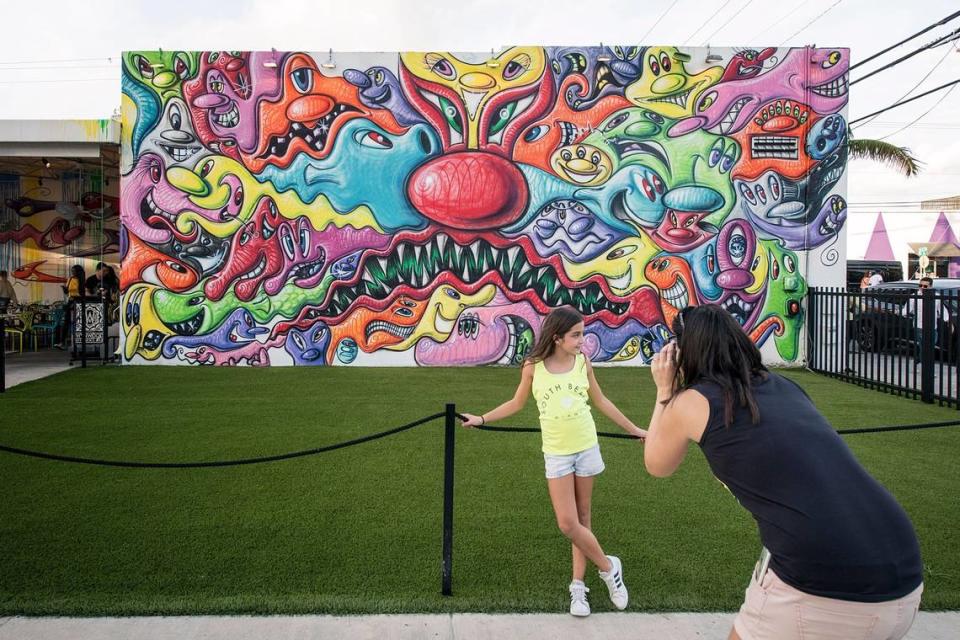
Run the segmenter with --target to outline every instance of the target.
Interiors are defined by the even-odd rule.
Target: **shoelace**
[[[590,590],[584,585],[571,585],[570,588],[571,602],[586,603],[586,594]]]

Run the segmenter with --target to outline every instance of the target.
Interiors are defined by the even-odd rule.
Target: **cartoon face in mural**
[[[323,321],[318,321],[305,330],[291,328],[287,334],[287,338],[284,344],[285,349],[293,359],[294,365],[325,365],[331,337],[329,328]]]
[[[121,306],[121,325],[124,336],[124,355],[128,361],[138,354],[147,360],[154,360],[160,357],[163,340],[172,335],[191,335],[197,332],[199,325],[192,321],[184,324],[179,323],[169,327],[159,318],[154,305],[154,297],[158,290],[156,286],[145,284],[134,284],[124,295]]]
[[[787,178],[796,180],[808,173],[815,161],[807,152],[806,142],[816,118],[806,105],[784,100],[777,100],[763,106],[746,128],[733,136],[744,149],[743,157],[734,171],[734,177],[752,180],[767,170],[773,170]]]
[[[387,109],[393,114],[399,124],[404,127],[408,127],[424,122],[422,116],[413,109],[402,92],[399,80],[393,72],[385,67],[379,66],[369,67],[365,72],[354,69],[346,69],[343,73],[343,78],[359,89],[359,96],[362,103],[370,109]]]
[[[761,105],[779,98],[786,101],[807,103],[818,114],[836,113],[846,105],[848,92],[847,74],[849,62],[841,50],[789,49],[782,61],[766,72],[747,78],[717,83],[702,94],[693,111],[693,116],[680,123],[671,131],[671,135],[683,135],[696,128],[718,129],[720,134],[731,134],[740,130],[750,121]]]
[[[572,183],[585,186],[599,185],[606,181],[612,173],[612,159],[596,147],[584,144],[577,144],[562,147],[553,154],[550,161],[552,169],[560,178]]]
[[[174,235],[177,219],[181,212],[192,206],[185,192],[177,188],[168,181],[165,163],[161,156],[155,153],[144,153],[138,159],[133,169],[123,177],[121,189],[121,219],[124,226],[132,233],[147,242],[160,244],[169,241]]]
[[[619,239],[624,238],[624,233],[607,225],[580,201],[569,199],[557,199],[545,204],[531,222],[515,235],[527,235],[532,240],[538,254],[542,257],[559,254],[572,261],[593,259],[608,249]]]
[[[822,161],[837,151],[846,141],[846,123],[842,115],[837,114],[828,116],[816,122],[811,129],[806,139],[806,152],[814,161]]]
[[[574,110],[563,100],[557,100],[552,110],[544,116],[530,125],[515,143],[513,158],[516,162],[531,165],[544,170],[550,170],[550,159],[557,149],[580,141],[611,113],[630,106],[629,102],[621,95],[614,94],[603,97],[587,110],[581,111]],[[575,74],[563,78],[560,88],[560,94],[565,95],[567,91],[586,92],[589,82],[583,75]]]
[[[451,330],[447,339],[441,341],[431,338],[417,342],[415,351],[418,363],[428,366],[443,366],[495,364],[503,366],[519,365],[533,346],[542,318],[528,302],[512,303],[499,293],[488,305],[467,308],[460,313],[456,320],[455,330]]]
[[[192,167],[194,163],[208,154],[201,145],[193,129],[193,125],[188,108],[182,99],[175,97],[168,100],[163,114],[156,126],[146,137],[141,147],[141,153],[153,153],[163,158],[167,166],[176,166],[180,165]]]
[[[569,48],[547,48],[547,55],[556,77],[561,83],[559,94],[564,104],[577,111],[592,110],[604,97],[623,93],[623,88],[640,77],[642,70],[642,48],[638,46],[615,46],[611,47]],[[564,82],[570,75],[577,75],[584,79],[584,83],[568,84]]]
[[[636,364],[645,364],[650,362],[657,351],[663,347],[671,337],[662,324],[649,328],[636,320],[631,319],[616,327],[611,327],[602,322],[595,322],[585,327],[583,351],[593,362],[632,362]]]
[[[720,81],[725,82],[745,79],[755,77],[761,73],[764,67],[764,63],[769,59],[775,60],[774,55],[777,50],[771,46],[760,51],[750,49],[746,49],[738,52],[733,56],[725,69]]]
[[[196,74],[198,67],[197,55],[193,53],[189,54],[183,51],[157,52],[140,51],[123,53],[123,68],[125,76],[154,92],[159,98],[162,106],[172,97],[181,96],[181,83]]]
[[[285,224],[274,201],[267,196],[259,200],[251,220],[245,224],[233,237],[227,260],[219,272],[205,283],[204,292],[210,300],[220,300],[226,292],[231,285],[238,299],[242,301],[250,301],[265,281],[277,275],[284,266],[284,254],[278,229],[281,224]]]
[[[672,118],[679,118],[692,115],[695,104],[704,91],[719,80],[723,73],[723,67],[709,67],[695,74],[687,71],[684,65],[692,58],[673,47],[650,47],[643,52],[645,67],[640,78],[626,88],[625,95],[632,103]]]
[[[839,195],[830,196],[824,203],[821,194],[809,193],[807,186],[814,183],[810,180],[798,182],[783,178],[771,170],[753,181],[735,181],[742,208],[750,221],[764,236],[781,239],[787,248],[795,250],[819,246],[838,233],[845,221],[847,213],[845,200]],[[809,199],[805,203],[804,194]]]
[[[257,336],[266,334],[270,331],[263,327],[258,326],[251,313],[245,309],[239,308],[229,315],[219,327],[208,333],[189,336],[172,336],[163,343],[162,351],[165,358],[178,358],[198,360],[203,359],[204,353],[198,348],[205,347],[222,352],[229,352],[236,349],[246,347],[251,343],[257,341]]]
[[[380,226],[387,231],[423,228],[428,220],[410,205],[404,190],[404,181],[417,166],[440,152],[439,141],[432,129],[424,124],[417,124],[401,135],[392,134],[367,118],[355,118],[344,125],[331,154],[324,159],[316,159],[304,154],[297,156],[288,168],[267,167],[259,177],[270,182],[281,192],[292,188],[304,202],[313,202],[321,193],[338,212],[345,213],[362,206],[368,207]],[[371,179],[377,180],[377,188],[371,188]]]
[[[552,97],[552,81],[543,50],[535,47],[516,47],[499,54],[496,67],[464,62],[448,53],[401,53],[401,83],[412,104],[439,134],[444,154],[420,166],[410,177],[406,191],[413,206],[428,218],[446,226],[467,229],[493,229],[513,222],[524,211],[529,195],[522,174],[508,159],[521,132],[549,108]]]
[[[241,147],[241,159],[252,173],[259,173],[269,164],[286,168],[298,153],[305,153],[314,158],[324,158],[330,154],[341,127],[354,117],[365,117],[393,133],[400,134],[402,130],[390,112],[382,109],[368,110],[359,100],[357,88],[342,78],[323,76],[312,57],[301,54],[291,54],[284,60],[281,73],[282,88],[278,100],[259,101],[258,143],[254,152],[247,152]]]
[[[564,261],[564,269],[574,282],[581,282],[595,275],[602,275],[612,291],[617,295],[626,296],[642,286],[650,284],[644,272],[645,266],[660,249],[644,231],[638,229],[635,236],[625,238],[614,244],[609,252],[590,261],[584,262],[572,262]]]
[[[582,146],[593,145],[600,149],[601,155],[610,155],[615,172],[633,165],[641,165],[650,171],[640,179],[640,190],[654,206],[643,207],[644,215],[638,215],[628,205],[623,208],[632,214],[630,218],[642,226],[655,228],[653,239],[663,248],[670,251],[681,251],[694,248],[714,235],[717,227],[730,212],[735,201],[729,173],[740,157],[739,145],[732,140],[704,132],[694,132],[681,139],[669,138],[667,132],[674,121],[646,109],[630,108],[613,113],[585,140]]]
[[[249,154],[255,151],[259,142],[258,119],[258,105],[263,101],[276,100],[281,90],[279,61],[272,52],[247,53],[215,51],[206,53],[200,57],[200,68],[196,78],[184,83],[184,94],[200,140],[212,151],[240,161],[240,152]]]
[[[791,361],[796,359],[803,320],[803,301],[807,292],[807,285],[799,270],[798,256],[785,248],[779,240],[761,240],[761,250],[766,251],[769,265],[766,297],[759,321],[750,337],[759,343],[772,331],[778,353],[786,360]]]
[[[570,304],[585,316],[584,352],[597,362],[645,364],[671,336],[669,328],[682,306],[714,303],[728,309],[754,341],[787,360],[797,358],[805,284],[798,268],[807,250],[833,240],[845,225],[846,201],[836,192],[846,162],[846,50],[743,49],[727,55],[725,68],[699,65],[704,55],[665,47],[512,47],[495,56],[410,51],[351,70],[319,65],[323,57],[297,52],[202,52],[181,55],[178,78],[156,75],[175,68],[179,54],[125,53],[122,203],[123,245],[123,359],[215,365],[348,365],[352,364],[517,365],[530,350],[546,312]],[[66,245],[83,227],[64,222],[44,233],[45,221],[15,230],[13,240]]]
[[[717,256],[719,271],[716,277],[716,282],[723,291],[717,303],[724,308],[745,328],[752,327],[760,311],[764,296],[764,289],[767,267],[767,257],[765,252],[759,251],[756,236],[749,224],[739,219],[728,222],[720,232],[717,241]]]
[[[180,292],[191,288],[199,282],[199,275],[196,269],[188,262],[166,254],[145,243],[136,236],[131,234],[127,253],[124,257],[124,266],[121,272],[121,288],[125,289],[137,282],[150,283],[168,290]]]

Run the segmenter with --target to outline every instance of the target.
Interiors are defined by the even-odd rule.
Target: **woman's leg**
[[[591,505],[594,476],[582,477],[574,475],[576,509],[579,521],[586,529],[591,530]],[[582,581],[584,577],[586,568],[586,557],[576,545],[572,545],[573,565],[573,579]]]
[[[559,478],[548,478],[548,487],[558,526],[565,536],[592,562],[602,571],[610,571],[613,565],[607,558],[590,529],[581,524],[578,517],[576,500],[574,474],[570,473]]]

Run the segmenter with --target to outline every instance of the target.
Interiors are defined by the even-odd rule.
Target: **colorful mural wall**
[[[78,264],[91,276],[98,261],[118,265],[120,245],[119,217],[120,209],[116,180],[109,184],[102,183],[100,172],[59,171],[56,177],[42,178],[0,173],[0,270],[7,270],[20,304],[53,304],[65,301],[64,289],[71,265]]]
[[[520,363],[550,308],[572,304],[586,317],[586,352],[593,361],[644,365],[670,336],[669,323],[683,306],[714,303],[729,309],[772,362],[800,360],[806,284],[842,283],[846,133],[847,49],[712,49],[626,46],[573,48],[513,47],[495,55],[418,52],[359,54],[252,52],[128,52],[123,55],[122,310],[124,360],[133,363],[281,365],[508,365]]]

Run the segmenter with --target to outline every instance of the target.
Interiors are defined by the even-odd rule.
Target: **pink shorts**
[[[734,627],[741,640],[898,640],[904,637],[911,626],[919,608],[923,585],[904,597],[886,602],[868,603],[839,600],[807,594],[783,582],[773,571],[768,569],[758,582],[755,573],[751,577],[751,582],[745,593],[745,600],[734,622]]]

